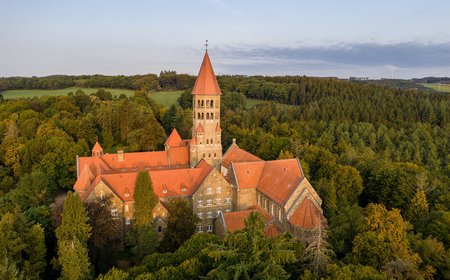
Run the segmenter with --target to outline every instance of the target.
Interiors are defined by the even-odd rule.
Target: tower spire
[[[206,40],[205,45],[206,53],[208,50],[208,40]]]

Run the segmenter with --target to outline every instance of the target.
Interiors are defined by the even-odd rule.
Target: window
[[[272,202],[271,209],[271,214],[274,215],[274,205]]]
[[[208,157],[210,158],[211,157],[211,153],[209,153]]]
[[[211,113],[210,117],[211,117],[212,120],[214,117],[213,118],[214,114],[215,113]]]
[[[212,194],[212,189],[213,188],[209,187],[207,189],[207,194]]]
[[[222,203],[221,198],[217,198],[215,201],[216,205],[221,205]]]
[[[203,158],[205,158],[205,154],[203,154]]]
[[[201,117],[201,114],[199,112],[197,115],[198,119],[202,118]]]
[[[202,207],[203,205],[203,201],[202,200],[198,200],[198,207]]]
[[[207,218],[212,218],[212,212],[207,212]]]
[[[162,232],[162,226],[158,226],[158,227],[157,231],[160,232]]]
[[[221,193],[221,187],[219,186],[220,187],[216,187],[216,193]]]
[[[200,107],[200,100],[198,100],[197,105],[197,107]]]
[[[129,210],[129,205],[125,205],[125,212],[128,212]]]
[[[165,189],[164,188],[163,193],[167,193],[167,189]]]
[[[204,100],[201,100],[201,107],[205,106],[204,105]]]
[[[212,99],[210,102],[211,107],[215,106],[214,105],[214,101]]]
[[[212,225],[207,225],[207,232],[212,232]]]
[[[127,225],[130,225],[131,223],[131,222],[130,218],[127,217],[125,221],[126,226]]]
[[[216,157],[216,153],[214,153],[214,157]]]
[[[231,199],[232,198],[228,197],[227,196],[225,204],[229,205],[230,203],[231,205]]]
[[[206,119],[209,120],[209,113],[206,113]]]
[[[116,208],[112,208],[111,210],[111,214],[113,217],[117,217],[118,215],[118,210]]]
[[[203,219],[203,213],[199,212],[201,213],[197,213],[198,218]]]
[[[206,107],[209,107],[209,102],[211,101],[207,100],[206,103]]]
[[[125,197],[129,197],[129,193],[125,193],[124,195]]]
[[[211,206],[212,204],[212,199],[208,199],[207,202],[207,206]]]
[[[204,119],[204,113],[201,113],[201,119]]]
[[[282,222],[282,212],[281,207],[278,212],[280,222],[281,220]]]
[[[206,143],[209,144],[209,139],[207,139]]]
[[[203,232],[203,226],[199,225],[201,226],[197,226],[197,232]]]

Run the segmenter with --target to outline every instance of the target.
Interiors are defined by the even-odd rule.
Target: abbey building
[[[189,201],[194,213],[201,219],[197,226],[197,232],[213,232],[221,236],[243,228],[245,218],[253,211],[259,211],[266,220],[266,235],[273,235],[286,231],[302,238],[311,229],[325,221],[321,207],[322,200],[305,177],[298,159],[265,161],[239,147],[234,140],[223,155],[222,150],[220,116],[220,103],[221,91],[212,67],[208,52],[206,52],[192,92],[193,98],[193,123],[191,139],[182,139],[175,128],[166,140],[164,151],[126,153],[119,151],[114,154],[105,154],[99,142],[93,147],[91,157],[77,157],[77,179],[74,188],[84,201],[108,195],[112,200],[111,215],[123,219],[125,227],[132,222],[135,180],[139,171],[147,170],[152,180],[154,191],[159,200],[153,211],[155,229],[162,236],[167,225],[168,212],[165,206],[170,199],[183,198]]]

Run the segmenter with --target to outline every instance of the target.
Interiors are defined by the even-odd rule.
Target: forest
[[[66,96],[8,100],[0,100],[0,279],[230,279],[450,279],[450,94],[402,89],[380,85],[332,79],[297,76],[270,77],[219,76],[218,80],[223,93],[221,111],[222,141],[225,151],[235,137],[239,146],[266,160],[298,157],[308,178],[322,198],[327,225],[308,245],[285,234],[273,237],[264,237],[262,216],[252,214],[245,222],[246,228],[222,239],[210,234],[194,234],[196,219],[183,201],[171,201],[168,233],[163,240],[157,241],[146,212],[154,206],[156,200],[148,176],[140,173],[136,185],[136,192],[147,193],[148,201],[137,201],[131,230],[124,237],[117,233],[118,221],[110,215],[108,200],[94,201],[84,204],[71,190],[76,178],[75,156],[88,156],[93,145],[98,140],[106,152],[155,150],[162,149],[167,134],[175,127],[184,139],[190,138],[192,117],[190,89],[195,79],[166,70],[160,74],[127,77],[87,76],[32,78],[0,78],[0,90],[28,88],[64,88],[72,85],[101,88],[96,94],[88,95],[79,90]],[[152,93],[162,89],[185,89],[176,105],[166,108],[150,99]],[[128,88],[136,91],[133,97],[114,98],[106,88]],[[246,98],[265,100],[251,109],[246,109]]]

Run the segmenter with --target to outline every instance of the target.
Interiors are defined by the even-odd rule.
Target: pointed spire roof
[[[183,141],[182,140],[179,134],[176,129],[177,128],[174,128],[171,133],[167,139],[165,143],[166,146],[172,147],[177,146],[181,146]]]
[[[192,94],[207,95],[215,95],[213,94],[221,95],[221,91],[216,78],[207,50],[204,56],[203,61],[192,92]]]
[[[99,143],[98,142],[97,140],[92,150],[92,155],[94,156],[98,154],[98,155],[102,155],[103,154],[103,150]]]
[[[200,124],[199,123],[195,131],[196,132],[204,132],[203,126]]]

